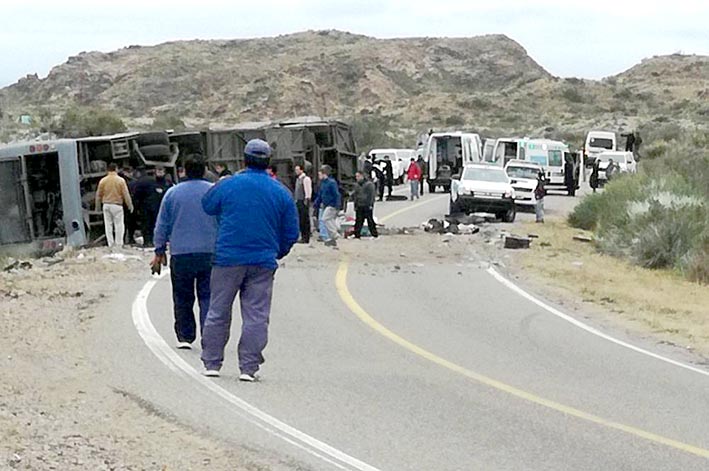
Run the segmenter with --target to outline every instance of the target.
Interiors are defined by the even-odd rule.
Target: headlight
[[[508,191],[504,193],[504,198],[515,198],[515,193],[513,189],[512,191]]]

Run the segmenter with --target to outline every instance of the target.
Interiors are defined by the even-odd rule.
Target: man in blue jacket
[[[320,182],[319,198],[319,202],[323,209],[322,218],[328,234],[328,238],[325,242],[325,246],[337,247],[337,242],[338,232],[336,219],[341,207],[341,197],[337,183],[331,176],[332,172],[332,168],[328,165],[324,165],[320,168],[319,175]]]
[[[284,185],[268,176],[266,169],[270,162],[271,148],[265,141],[255,139],[248,142],[244,150],[247,169],[215,185],[202,199],[202,205],[207,214],[217,216],[219,223],[215,258],[212,270],[210,308],[204,327],[202,339],[202,358],[206,376],[218,376],[224,359],[224,350],[229,338],[233,302],[239,293],[242,318],[242,330],[238,348],[240,380],[251,382],[258,380],[256,374],[264,360],[262,353],[267,343],[273,283],[278,260],[286,256],[299,237],[299,227],[296,207],[292,197]]]
[[[166,256],[167,244],[170,243],[170,262],[175,322],[174,327],[177,338],[177,348],[189,350],[196,337],[196,330],[194,310],[195,298],[195,288],[200,312],[200,331],[202,331],[209,307],[210,293],[210,274],[217,232],[217,223],[215,218],[206,214],[201,205],[202,198],[213,186],[204,179],[206,167],[204,160],[197,156],[190,156],[183,161],[187,179],[168,190],[161,202],[154,234],[155,256],[152,263],[153,271],[159,273],[161,265],[166,264]]]

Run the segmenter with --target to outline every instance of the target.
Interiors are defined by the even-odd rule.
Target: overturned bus
[[[245,168],[244,157],[244,149],[247,142],[255,138],[261,139],[269,143],[273,150],[271,161],[281,182],[293,190],[296,181],[295,166],[301,166],[316,183],[317,169],[326,164],[333,168],[333,175],[345,193],[354,189],[357,166],[357,155],[354,139],[350,126],[343,122],[315,117],[305,117],[275,122],[258,122],[242,123],[230,128],[170,134],[170,141],[178,146],[181,157],[194,152],[204,155],[212,169],[216,163],[221,163],[234,173]]]
[[[163,166],[173,173],[179,153],[177,146],[169,142],[167,133],[125,133],[117,135],[18,143],[0,146],[0,221],[0,242],[2,246],[33,243],[40,252],[57,248],[65,243],[75,247],[84,245],[90,241],[90,233],[103,225],[102,212],[95,208],[95,192],[101,178],[105,176],[108,164],[114,162],[120,167],[130,166],[151,168],[158,165]]]

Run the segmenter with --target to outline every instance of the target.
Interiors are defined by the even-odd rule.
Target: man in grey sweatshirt
[[[378,234],[375,222],[373,216],[373,209],[376,197],[376,190],[374,184],[361,172],[356,172],[357,185],[353,193],[353,198],[356,215],[356,219],[354,233],[355,238],[361,238],[361,231],[365,220],[367,221],[367,225],[372,237],[377,238]]]

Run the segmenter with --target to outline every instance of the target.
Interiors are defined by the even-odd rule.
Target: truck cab
[[[428,164],[428,173],[427,178],[430,190],[433,194],[439,186],[446,192],[450,192],[452,176],[461,174],[466,164],[482,162],[482,142],[480,136],[474,133],[457,132],[433,133],[429,135],[428,140],[424,148],[424,159]]]

